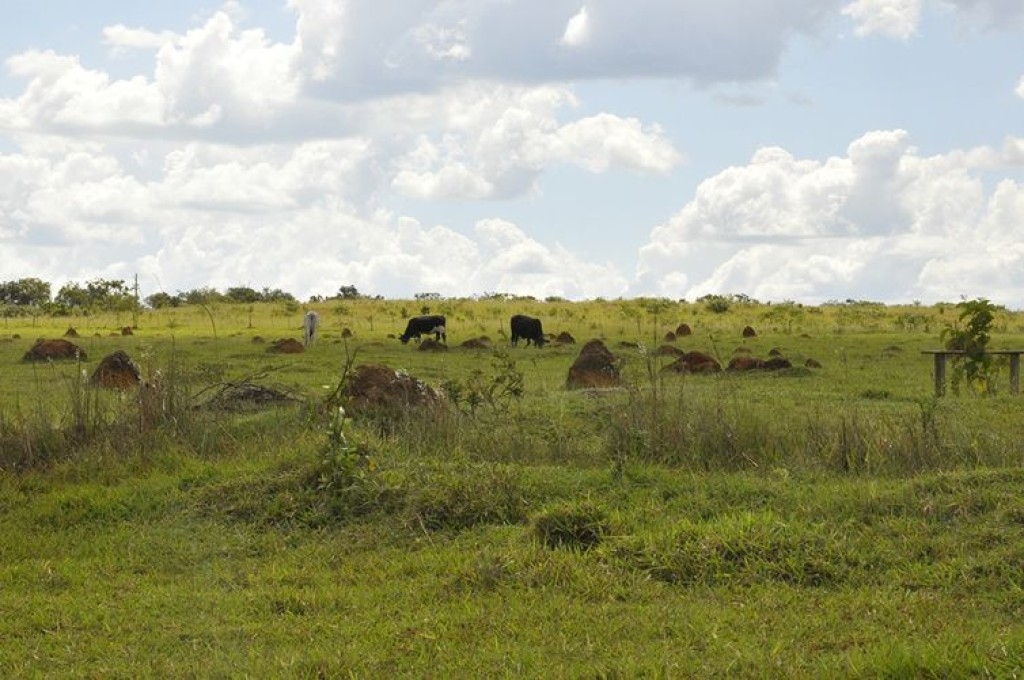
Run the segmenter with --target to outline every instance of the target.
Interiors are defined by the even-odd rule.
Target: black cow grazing
[[[511,317],[511,341],[512,345],[517,345],[519,339],[522,338],[526,340],[527,347],[532,340],[537,348],[542,347],[545,342],[541,320],[524,315],[518,314]]]
[[[406,344],[410,338],[414,338],[418,341],[422,335],[434,334],[437,341],[446,342],[446,318],[442,315],[426,315],[411,318],[408,320],[406,330],[399,338],[403,344]]]

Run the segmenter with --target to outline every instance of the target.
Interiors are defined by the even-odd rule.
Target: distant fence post
[[[921,353],[933,354],[934,368],[935,397],[942,397],[945,393],[946,361],[948,357],[965,354],[962,350],[925,350]],[[1020,357],[1024,350],[992,350],[985,353],[992,355],[1004,355],[1009,357],[1009,391],[1011,395],[1019,394],[1020,380]]]
[[[945,376],[946,354],[943,352],[936,352],[934,355],[934,371],[935,393],[936,397],[942,397],[945,392]]]

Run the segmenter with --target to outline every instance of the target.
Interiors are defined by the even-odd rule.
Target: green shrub
[[[993,357],[987,351],[997,307],[984,297],[968,301],[963,301],[956,306],[961,310],[959,321],[967,324],[962,328],[949,324],[941,333],[946,349],[959,351],[964,353],[954,357],[951,385],[955,394],[959,393],[959,386],[965,380],[969,386],[984,394],[991,394],[995,390]]]

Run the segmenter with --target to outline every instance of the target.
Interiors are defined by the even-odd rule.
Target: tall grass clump
[[[107,388],[93,383],[83,364],[60,374],[51,367],[64,389],[55,392],[39,390],[26,408],[0,410],[0,469],[15,471],[46,468],[58,463],[71,462],[95,455],[106,457],[113,455],[124,459],[169,450],[201,455],[215,454],[230,444],[230,430],[239,426],[239,422],[201,408],[193,391],[193,379],[173,357],[160,369],[151,363],[145,365],[143,378],[135,386],[125,389]]]
[[[661,464],[694,470],[719,471],[770,467],[779,461],[782,432],[770,426],[764,414],[724,388],[699,393],[687,391],[686,378],[669,381],[656,371],[651,360],[647,357],[646,384],[633,380],[627,384],[624,404],[614,403],[606,408],[607,437],[606,444],[615,470],[620,472],[631,462]]]
[[[605,451],[617,476],[631,464],[656,464],[701,472],[788,469],[845,474],[905,475],[931,471],[1014,464],[1024,455],[1024,446],[1018,438],[1005,436],[1005,429],[993,421],[992,410],[969,402],[955,402],[926,397],[895,402],[888,393],[880,400],[845,399],[835,407],[792,408],[781,402],[774,405],[755,400],[737,388],[738,378],[724,374],[706,380],[701,391],[687,385],[695,376],[669,381],[653,370],[647,370],[645,382],[636,380],[627,385],[623,399],[606,405],[601,420],[605,425]]]
[[[722,516],[702,521],[682,521],[665,533],[654,536],[632,536],[615,545],[611,553],[615,560],[633,569],[639,569],[654,579],[671,584],[713,586],[727,584],[751,585],[775,581],[795,586],[816,587],[844,582],[856,573],[851,567],[863,558],[843,552],[848,549],[845,542],[822,532],[815,526],[790,519],[786,520],[767,511]]]
[[[537,513],[531,520],[531,531],[534,538],[540,545],[551,549],[560,548],[574,550],[588,550],[597,546],[615,532],[615,523],[609,511],[602,505],[591,498],[579,500],[562,501]]]
[[[25,408],[0,410],[0,469],[16,471],[44,467],[69,459],[107,431],[116,420],[119,407],[116,398],[111,398],[90,384],[83,361],[79,360],[69,371],[60,371],[54,363],[34,368],[36,387],[34,401]],[[62,387],[53,397],[40,387],[44,382],[57,383]]]
[[[60,460],[67,455],[69,448],[68,442],[63,432],[53,426],[49,418],[34,417],[38,414],[15,414],[5,411],[0,413],[0,471],[15,472],[46,467]]]

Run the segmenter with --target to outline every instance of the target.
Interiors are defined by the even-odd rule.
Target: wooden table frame
[[[962,350],[923,350],[922,354],[932,354],[934,358],[935,397],[942,397],[945,393],[946,358],[960,356],[967,354]],[[989,350],[984,353],[990,355],[1002,355],[1009,356],[1010,394],[1019,394],[1020,358],[1024,350]]]

